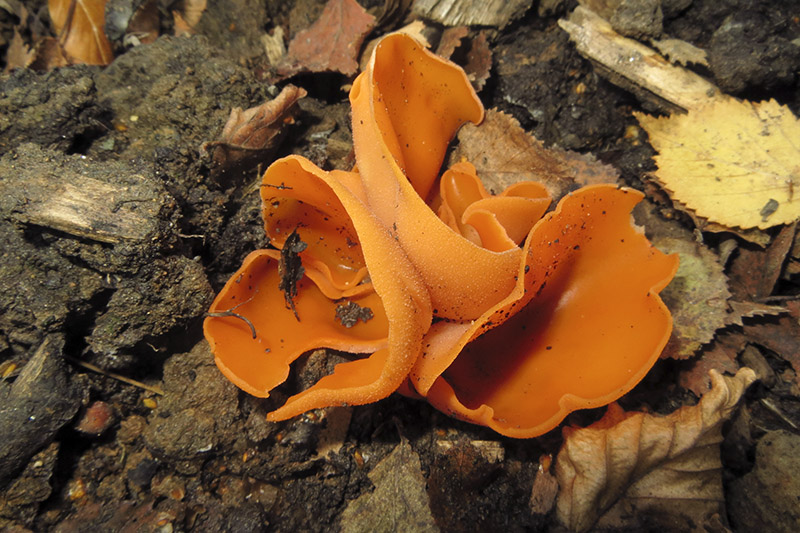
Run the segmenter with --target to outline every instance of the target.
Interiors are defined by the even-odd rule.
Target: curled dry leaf
[[[228,168],[254,156],[260,156],[277,146],[288,123],[292,123],[297,101],[306,96],[306,90],[292,85],[287,85],[275,99],[244,111],[240,108],[233,108],[230,116],[224,127],[219,140],[203,144],[203,148],[210,153],[217,168]]]
[[[717,223],[744,228],[765,228],[790,223],[800,218],[800,194],[795,195],[795,186],[800,184],[800,150],[796,141],[800,138],[800,123],[787,107],[772,101],[757,103],[729,99],[716,99],[699,110],[690,110],[688,114],[657,118],[641,114],[634,114],[650,136],[650,142],[659,153],[655,158],[658,168],[655,175],[673,197],[699,215]]]
[[[554,148],[546,149],[543,144],[523,129],[517,120],[502,112],[493,109],[486,112],[483,122],[478,125],[466,124],[458,133],[459,144],[452,157],[451,162],[465,159],[474,162],[478,174],[489,190],[501,190],[517,182],[527,180],[536,181],[543,184],[555,202],[569,192],[582,186],[603,183],[616,183],[618,173],[611,167],[600,163],[588,156]]]
[[[564,428],[565,441],[557,457],[556,474],[560,487],[557,509],[558,519],[572,531],[587,531],[622,498],[642,512],[653,508],[681,516],[682,512],[692,513],[701,525],[705,517],[720,512],[724,501],[719,450],[722,423],[731,416],[745,390],[755,379],[755,373],[750,368],[742,368],[734,377],[726,377],[711,371],[712,389],[694,406],[686,406],[665,417],[638,412],[625,412],[613,403],[602,419],[589,427],[580,429]],[[665,505],[672,499],[672,506]]]
[[[107,65],[114,59],[110,43],[103,30],[106,0],[49,0],[48,5],[50,16],[64,52],[71,63],[82,63],[98,65]]]

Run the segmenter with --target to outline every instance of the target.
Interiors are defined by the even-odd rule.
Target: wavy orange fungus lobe
[[[525,245],[525,258],[515,290],[504,302],[462,333],[462,340],[446,343],[447,354],[426,354],[425,359],[445,358],[436,371],[449,364],[435,381],[420,384],[431,404],[453,416],[488,426],[505,435],[520,437],[537,436],[555,427],[572,410],[606,405],[632,389],[655,363],[671,332],[671,316],[657,294],[670,281],[677,268],[677,257],[658,252],[629,222],[631,208],[643,197],[639,192],[604,185],[585,187],[565,197],[556,209],[535,226]],[[451,347],[465,346],[457,352]]]
[[[630,211],[643,195],[613,186],[589,186],[564,197],[552,212],[546,213],[551,201],[544,186],[529,182],[514,184],[498,195],[488,194],[469,162],[458,163],[438,176],[448,143],[464,121],[481,121],[484,112],[462,69],[431,54],[408,36],[396,34],[385,37],[377,46],[367,68],[354,82],[351,97],[357,170],[325,172],[298,155],[278,160],[265,173],[261,190],[265,228],[274,249],[253,252],[218,295],[203,326],[222,373],[244,390],[262,397],[287,378],[291,363],[308,350],[325,347],[367,356],[338,365],[333,372],[267,416],[280,421],[317,407],[374,402],[396,391],[421,396],[443,412],[514,437],[533,437],[552,429],[572,410],[606,404],[630,390],[655,363],[671,332],[671,316],[657,294],[673,277],[678,259],[655,250],[630,221]],[[295,231],[305,245],[296,252],[302,263],[292,310],[285,296],[287,274],[281,266],[281,250]],[[343,308],[365,311],[348,322],[337,316]]]

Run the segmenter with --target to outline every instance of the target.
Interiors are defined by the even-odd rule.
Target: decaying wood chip
[[[437,22],[447,26],[457,26],[461,25],[470,26],[493,26],[502,28],[512,20],[522,15],[531,5],[530,0],[416,0],[412,8],[413,13],[423,18]]]
[[[607,21],[589,10],[579,6],[568,18],[559,20],[559,26],[569,33],[579,52],[597,65],[600,73],[606,76],[614,83],[635,93],[638,97],[651,101],[665,111],[677,112],[700,108],[711,100],[720,97],[721,93],[718,88],[700,76],[678,66],[673,65],[652,49],[636,41],[623,37],[615,32]]]
[[[145,242],[159,231],[159,214],[168,198],[164,196],[164,191],[154,188],[144,178],[137,184],[133,174],[129,183],[116,184],[85,176],[65,167],[54,169],[52,173],[28,174],[26,179],[0,180],[0,192],[9,206],[13,218],[20,222],[54,229],[75,236],[109,244],[134,241]]]

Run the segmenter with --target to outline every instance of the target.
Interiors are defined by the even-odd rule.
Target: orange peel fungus
[[[547,189],[533,182],[516,183],[497,195],[487,193],[471,164],[461,161],[438,176],[449,142],[463,122],[482,120],[483,107],[460,68],[433,55],[407,36],[394,33],[382,39],[350,92],[357,169],[351,172],[322,170],[304,158],[292,155],[274,162],[264,174],[261,191],[265,229],[273,249],[253,251],[217,296],[203,327],[222,374],[248,393],[264,398],[289,376],[291,363],[310,349],[327,348],[365,355],[343,364],[267,416],[280,421],[314,408],[371,403],[399,390],[422,397],[445,413],[513,437],[534,437],[553,429],[572,410],[605,405],[631,390],[655,363],[671,332],[672,317],[658,295],[674,276],[678,258],[658,252],[631,223],[630,211],[643,194],[608,184],[585,187],[565,196],[551,212]],[[291,298],[287,291],[282,255],[289,247],[302,263]],[[341,318],[347,309],[356,311],[355,318]]]

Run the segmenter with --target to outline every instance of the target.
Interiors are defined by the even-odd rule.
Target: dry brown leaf
[[[486,31],[481,31],[476,38],[472,40],[470,48],[467,54],[467,61],[463,68],[476,91],[480,91],[489,77],[492,65],[492,53],[488,43]]]
[[[716,254],[703,245],[697,242],[669,237],[654,237],[652,244],[665,253],[678,253],[680,258],[679,268],[673,280],[660,295],[672,313],[674,325],[672,335],[662,355],[663,358],[685,359],[693,356],[702,345],[711,341],[716,331],[728,324],[728,308],[727,301],[730,295],[722,265],[718,261]]]
[[[734,325],[743,326],[743,318],[772,317],[788,313],[787,309],[781,306],[764,304],[753,302],[741,302],[733,300],[729,300],[729,306],[732,310],[728,320],[728,325]]]
[[[458,27],[447,28],[443,31],[436,51],[436,54],[446,59],[450,59],[454,51],[460,46],[462,41],[469,34],[469,29],[465,26],[456,26]]]
[[[737,358],[747,343],[746,337],[740,331],[723,331],[718,333],[712,344],[702,352],[689,368],[682,371],[678,378],[678,384],[682,387],[693,392],[696,396],[700,397],[710,389],[711,383],[709,376],[709,371],[714,370],[720,373],[735,373],[740,367]]]
[[[728,268],[728,273],[731,291],[734,297],[740,300],[759,300],[771,295],[776,283],[780,276],[787,257],[793,245],[797,224],[793,223],[782,227],[775,237],[770,245],[763,249],[752,246],[740,245]]]
[[[160,13],[157,0],[148,0],[141,4],[132,16],[125,31],[126,40],[130,40],[135,39],[134,43],[141,44],[149,44],[153,42],[158,38],[160,30]]]
[[[772,320],[756,324],[745,324],[744,329],[745,335],[752,341],[774,352],[779,356],[790,363],[795,372],[794,381],[800,387],[800,300],[784,302],[788,313]]]
[[[24,42],[17,28],[15,26],[13,35],[9,43],[6,53],[6,62],[5,73],[15,68],[25,68],[31,65],[35,57],[35,51],[31,50]]]
[[[744,391],[755,379],[755,373],[750,368],[742,368],[733,378],[711,371],[712,389],[694,406],[686,406],[665,417],[638,412],[625,412],[616,404],[611,405],[603,419],[588,427],[580,429],[564,428],[565,441],[557,457],[556,474],[560,487],[557,508],[558,519],[572,531],[586,531],[611,509],[610,518],[620,519],[624,509],[634,508],[633,516],[643,516],[653,509],[668,514],[680,524],[692,519],[697,527],[702,528],[705,517],[720,512],[724,502],[719,451],[722,423],[731,416]]]
[[[699,215],[726,226],[746,228],[764,228],[791,223],[800,218],[800,194],[795,195],[795,181],[800,187],[800,123],[788,108],[773,101],[758,103],[744,102],[729,98],[714,100],[706,106],[685,115],[657,118],[637,113],[636,117],[649,134],[651,144],[660,153],[655,158],[658,168],[655,175],[673,197]]]
[[[35,59],[30,66],[33,70],[45,71],[53,68],[67,66],[69,63],[68,59],[65,57],[63,49],[55,38],[50,37],[46,37],[37,43]]]
[[[48,0],[48,5],[50,16],[60,43],[66,56],[72,64],[81,63],[100,65],[107,65],[114,59],[110,43],[103,30],[106,0]]]
[[[299,32],[290,43],[285,64],[279,70],[282,75],[287,76],[303,71],[314,72],[340,72],[346,75],[354,75],[358,68],[357,58],[364,39],[375,25],[375,18],[369,14],[354,0],[329,0],[319,18],[311,27]]]
[[[354,533],[382,531],[403,532],[438,532],[432,516],[419,458],[407,441],[403,440],[389,455],[376,465],[368,475],[375,486],[374,491],[363,494],[348,504],[341,516],[341,530],[346,533]]]
[[[226,169],[243,162],[252,157],[263,157],[265,153],[276,147],[281,138],[287,124],[292,122],[296,102],[307,94],[304,89],[288,84],[275,99],[244,111],[240,108],[232,109],[229,118],[224,127],[219,140],[203,144],[204,150],[211,153],[216,169]]]
[[[558,149],[546,149],[543,144],[525,131],[513,117],[493,109],[487,111],[484,121],[479,125],[468,124],[461,128],[458,135],[459,144],[452,156],[451,162],[466,159],[474,164],[480,177],[488,189],[497,192],[516,182],[527,180],[540,182],[547,188],[555,202],[569,192],[582,186],[594,183],[616,183],[617,173],[613,168],[598,162],[590,156]]]

